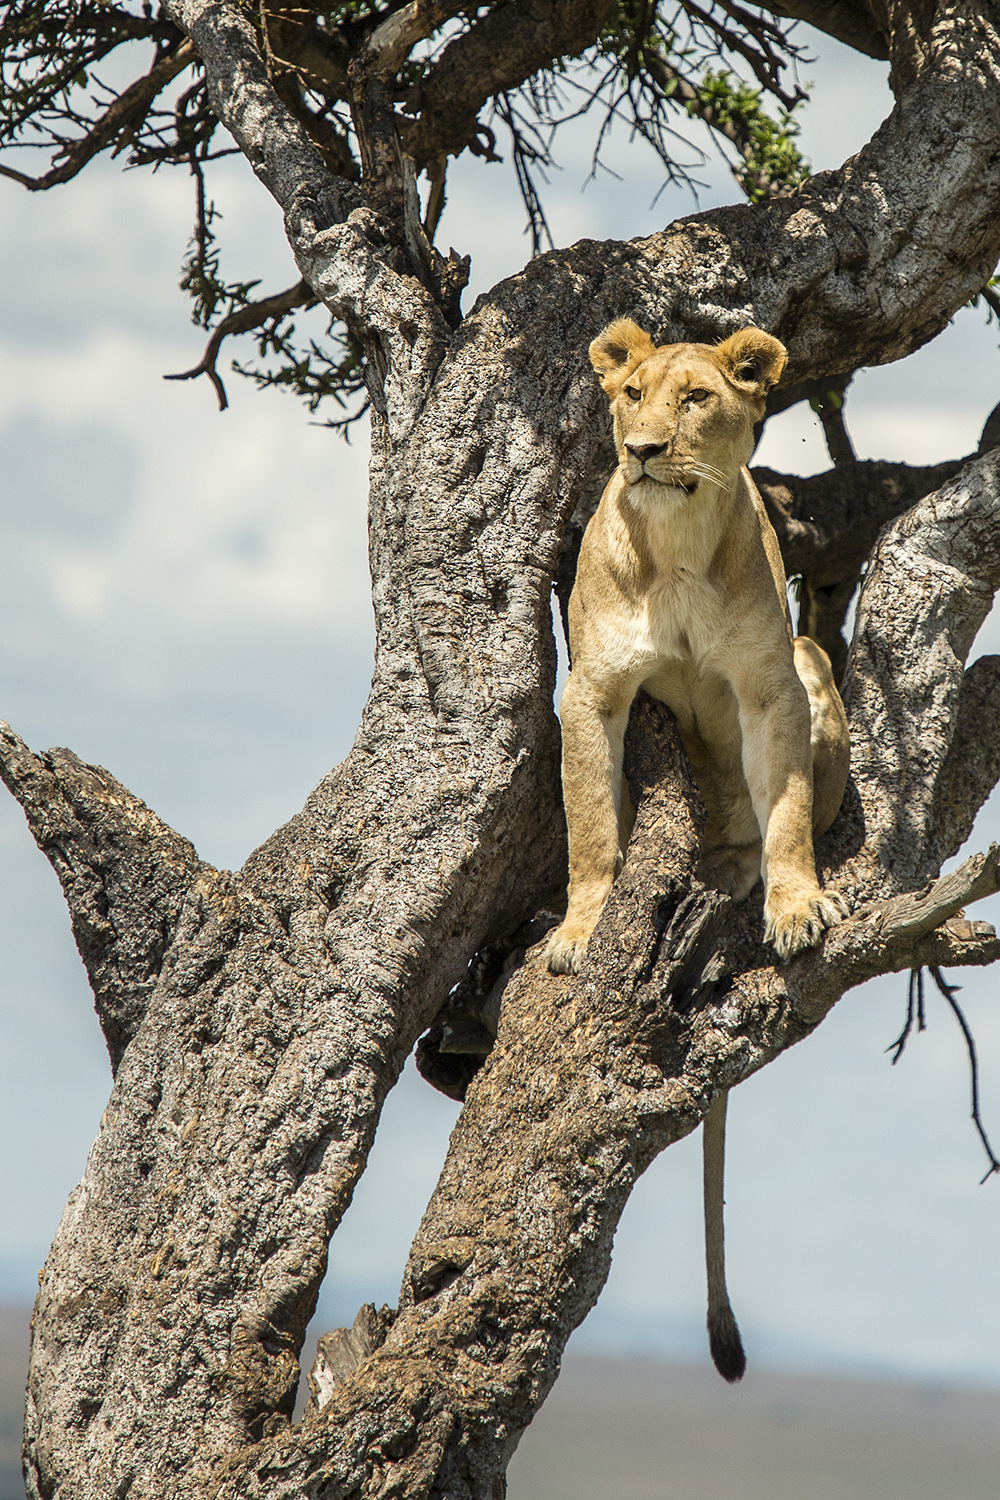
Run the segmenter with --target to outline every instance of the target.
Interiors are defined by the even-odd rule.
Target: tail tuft
[[[746,1358],[739,1330],[729,1305],[710,1314],[708,1325],[709,1341],[712,1358],[719,1373],[727,1382],[734,1383],[742,1379],[746,1369]]]

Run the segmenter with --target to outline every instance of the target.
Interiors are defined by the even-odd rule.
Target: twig
[[[533,165],[537,166],[544,180],[544,167],[553,165],[547,145],[535,146],[527,139],[525,131],[521,128],[517,113],[509,94],[497,95],[494,106],[496,113],[503,121],[511,134],[512,156],[518,186],[528,219],[532,246],[532,257],[539,255],[546,239],[551,250],[556,247],[537,186],[531,171]]]
[[[753,71],[762,87],[775,95],[788,110],[793,109],[795,105],[808,97],[800,87],[796,86],[794,93],[788,93],[780,86],[779,75],[784,63],[776,54],[763,28],[758,30],[759,20],[736,4],[725,4],[724,9],[741,30],[748,31],[761,50],[756,50],[710,12],[703,9],[692,0],[685,0],[684,9],[690,18],[696,18],[706,27],[717,34],[722,44],[740,55]]]
[[[0,166],[0,174],[19,182],[30,191],[44,190],[72,179],[97,154],[117,140],[116,154],[135,133],[157,94],[188,66],[198,61],[197,55],[190,39],[184,38],[174,51],[154,65],[149,72],[128,86],[80,139],[66,143],[55,155],[64,157],[63,162],[36,179],[5,166]]]
[[[200,363],[187,372],[165,375],[166,380],[188,380],[203,374],[207,375],[216,391],[220,411],[227,409],[228,401],[223,383],[215,367],[221,344],[227,336],[248,331],[299,307],[311,308],[319,300],[307,282],[301,279],[296,285],[271,297],[250,303],[224,317],[213,333]]]
[[[994,1153],[980,1117],[980,1106],[978,1061],[973,1035],[962,1010],[954,996],[961,987],[947,982],[937,966],[930,965],[930,971],[939,990],[951,1007],[963,1032],[970,1064],[972,1105],[971,1115],[990,1163],[989,1169],[981,1180],[981,1186],[994,1173],[1000,1174],[1000,1163]]]
[[[905,1026],[899,1037],[885,1050],[894,1052],[891,1061],[894,1066],[902,1055],[916,1016],[918,1032],[926,1030],[923,972],[922,967],[910,970],[908,998],[908,1010]]]
[[[264,0],[259,0],[259,15],[265,65],[269,82],[274,88],[277,72],[275,55],[271,45],[268,22],[268,11]]]

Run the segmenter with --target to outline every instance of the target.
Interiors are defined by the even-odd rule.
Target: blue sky
[[[160,376],[196,364],[203,343],[175,286],[192,216],[190,186],[179,172],[154,178],[101,162],[74,183],[36,199],[0,181],[0,512],[0,713],[37,749],[60,743],[107,767],[218,864],[233,866],[299,807],[314,783],[349,747],[368,685],[371,647],[365,528],[366,434],[344,446],[292,400],[227,379],[232,408],[220,416],[207,383],[165,383]],[[752,1358],[762,1364],[998,1384],[1000,1183],[978,1187],[983,1158],[969,1120],[965,1059],[951,1014],[932,998],[931,1027],[894,1070],[883,1052],[902,1024],[906,979],[897,976],[849,994],[817,1034],[733,1095],[727,1199],[731,1288]],[[67,1194],[80,1174],[109,1090],[107,1060],[57,884],[8,798],[0,802],[0,1129],[3,1137],[0,1233],[0,1298],[28,1299]],[[575,1341],[582,1347],[702,1358],[703,1316],[698,1139],[670,1150],[646,1174],[624,1216],[607,1291]],[[320,1319],[349,1321],[361,1300],[394,1300],[407,1246],[436,1177],[456,1110],[408,1071],[388,1106],[370,1169],[333,1249]],[[904,363],[859,374],[847,412],[859,455],[928,463],[969,452],[1000,393],[998,330],[966,310],[939,340]],[[609,156],[622,181],[606,175],[583,191],[590,151],[582,133],[566,139],[549,194],[556,242],[646,233],[698,206],[676,191],[649,207],[660,182],[654,163],[620,132]],[[804,118],[803,146],[817,167],[835,166],[870,135],[890,106],[884,68],[814,35],[818,61],[801,72],[817,86]],[[439,241],[473,253],[473,294],[521,267],[529,248],[508,168],[472,163],[456,167]],[[297,279],[274,206],[241,163],[226,163],[218,187],[229,276],[256,275],[273,291]],[[963,993],[980,1042],[986,1117],[1000,1143],[1000,1025],[993,974],[967,973]],[[813,413],[797,409],[770,427],[758,460],[803,473],[829,466]],[[703,169],[703,207],[737,198],[726,168],[712,156]],[[983,813],[972,847],[1000,836],[996,812]],[[1000,650],[992,622],[979,644]]]

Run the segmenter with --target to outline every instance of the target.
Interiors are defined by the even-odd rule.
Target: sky
[[[176,285],[192,216],[190,182],[180,173],[126,173],[102,160],[71,184],[36,198],[0,180],[0,714],[37,750],[61,744],[106,767],[219,866],[238,867],[350,746],[371,675],[371,632],[365,526],[367,439],[362,427],[347,446],[289,397],[227,378],[231,409],[220,415],[208,383],[161,380],[198,362],[203,343]],[[968,1070],[958,1030],[943,1001],[929,997],[929,1026],[894,1069],[885,1054],[905,1016],[906,977],[896,976],[849,993],[815,1035],[739,1088],[731,1099],[727,1202],[730,1285],[752,1365],[1000,1386],[1000,1181],[978,1186],[985,1164],[969,1116]],[[107,1058],[56,880],[5,793],[0,818],[0,1300],[29,1300],[66,1197],[81,1172],[111,1086]],[[572,1340],[577,1349],[705,1360],[698,1137],[665,1152],[636,1188],[617,1236],[612,1274],[598,1307]],[[409,1242],[439,1170],[457,1110],[408,1069],[387,1105],[369,1169],[335,1241],[317,1322],[350,1322],[361,1301],[394,1302]],[[1000,331],[966,309],[936,342],[900,364],[859,373],[848,399],[848,422],[859,456],[927,463],[971,452],[1000,391]],[[646,234],[677,217],[739,197],[723,163],[710,155],[699,200],[661,185],[655,162],[620,131],[608,157],[615,171],[586,186],[590,144],[581,132],[560,145],[548,196],[555,243]],[[890,107],[885,68],[803,28],[817,56],[801,73],[816,86],[803,120],[803,147],[817,168],[836,166],[870,136]],[[438,241],[474,255],[470,298],[524,264],[530,248],[508,166],[458,163]],[[261,277],[266,292],[297,280],[276,207],[240,161],[221,165],[217,185],[227,275]],[[966,971],[962,996],[979,1043],[985,1119],[1000,1144],[1000,1026],[993,973]],[[798,407],[769,426],[757,461],[803,474],[829,467],[815,417]],[[983,811],[969,849],[1000,836],[1000,806]],[[1000,649],[1000,629],[988,621],[975,651]],[[997,921],[996,901],[975,912]]]

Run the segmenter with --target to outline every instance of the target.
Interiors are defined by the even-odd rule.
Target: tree
[[[176,2],[163,8],[8,5],[8,140],[51,140],[56,163],[27,187],[55,186],[108,146],[195,172],[200,207],[187,279],[206,324],[255,327],[288,352],[286,313],[318,296],[343,328],[343,351],[326,366],[290,354],[293,383],[352,396],[361,366],[373,413],[372,562],[378,644],[372,693],[353,752],[237,874],[215,870],[105,771],[2,735],[2,773],[61,878],[117,1075],[112,1102],[45,1269],[36,1311],[26,1450],[32,1494],[498,1496],[508,1455],[554,1380],[565,1339],[597,1298],[627,1192],[654,1154],[695,1127],[713,1099],[813,1029],[847,988],[880,971],[993,961],[993,930],[959,915],[962,905],[1000,887],[995,850],[938,879],[1000,773],[993,718],[998,659],[964,662],[997,583],[997,451],[931,472],[842,461],[816,481],[760,475],[809,626],[836,654],[846,604],[866,567],[846,685],[854,769],[843,813],[818,854],[855,913],[819,950],[778,969],[761,943],[759,899],[733,909],[691,882],[700,810],[668,722],[650,702],[634,714],[628,756],[641,806],[629,859],[578,980],[549,977],[530,951],[531,921],[563,877],[549,588],[571,576],[572,541],[608,467],[604,405],[584,362],[592,333],[626,311],[665,340],[715,337],[754,321],[787,343],[791,373],[778,401],[811,396],[843,444],[835,413],[849,371],[910,353],[985,285],[996,263],[1000,52],[995,6],[777,6],[767,15],[690,3],[685,43],[648,7],[567,0],[558,6],[249,8]],[[550,250],[461,315],[462,259],[432,245],[450,156],[497,149],[483,110],[508,128],[538,240],[544,232],[535,174],[576,57],[599,107],[626,109],[658,139],[678,102],[728,133],[753,203],[692,217],[646,240]],[[362,1171],[384,1098],[421,1033],[424,1071],[469,1097],[412,1252],[396,1317],[363,1314],[316,1371],[316,1411],[290,1428],[300,1343],[324,1271],[327,1243]],[[733,47],[787,111],[778,64],[789,48],[776,16],[792,12],[891,62],[897,107],[872,144],[839,171],[802,181],[785,116],[774,124],[706,56],[706,31]],[[281,206],[304,284],[260,303],[221,279],[202,174],[218,145],[220,120]],[[499,1039],[486,1067],[439,1049],[444,1022],[477,1010],[505,982]],[[154,42],[152,69],[90,113],[74,91],[109,52]]]

